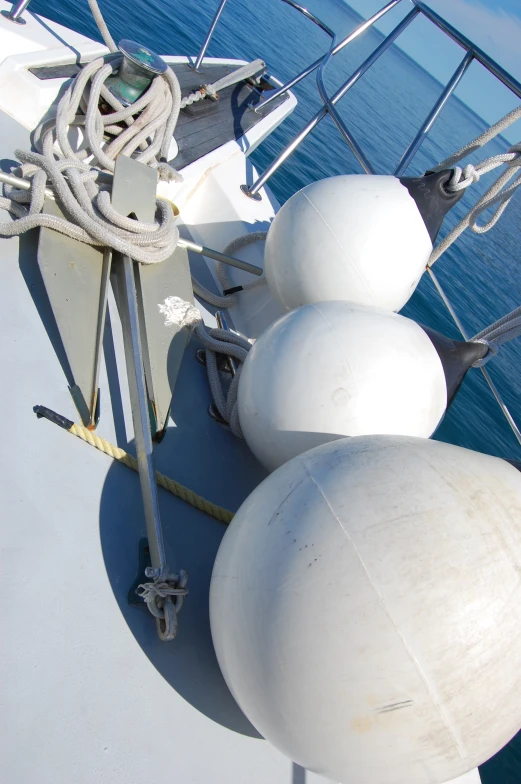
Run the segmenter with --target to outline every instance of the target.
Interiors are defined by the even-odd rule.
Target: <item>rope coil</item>
[[[156,223],[149,224],[120,215],[111,207],[110,190],[117,155],[135,156],[137,160],[158,169],[161,179],[173,179],[177,174],[165,161],[179,113],[181,94],[177,78],[171,69],[155,77],[147,91],[133,104],[125,108],[106,87],[106,81],[121,61],[121,56],[108,55],[85,65],[69,86],[57,105],[55,116],[41,123],[34,136],[37,152],[15,151],[21,163],[21,176],[32,181],[31,191],[22,191],[4,184],[5,197],[0,198],[0,206],[13,214],[18,220],[0,223],[0,235],[13,236],[39,226],[49,227],[80,241],[99,246],[108,246],[144,264],[162,262],[174,252],[179,236],[171,206],[167,200],[157,199]],[[67,219],[43,212],[46,187],[51,189]],[[70,138],[71,128],[78,128],[81,137],[73,150]],[[104,115],[100,109],[100,100],[113,110]]]

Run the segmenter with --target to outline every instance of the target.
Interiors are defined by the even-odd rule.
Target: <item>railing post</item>
[[[217,24],[224,8],[226,4],[227,0],[221,0],[220,4],[217,10],[209,29],[204,42],[194,64],[193,69],[196,71],[198,71],[207,49]]]
[[[446,103],[454,91],[470,65],[474,57],[473,51],[469,50],[461,62],[441,94],[413,140],[404,153],[394,173],[395,177],[400,177],[404,172],[427,136]]]
[[[29,4],[31,0],[20,0],[15,6],[14,2],[10,11],[1,11],[2,15],[7,19],[18,24],[22,25],[26,23],[25,19],[20,16],[25,11]]]

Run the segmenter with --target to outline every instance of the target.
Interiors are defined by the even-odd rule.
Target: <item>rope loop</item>
[[[488,363],[491,359],[497,355],[499,350],[499,346],[495,343],[484,339],[473,339],[472,342],[476,342],[485,344],[488,350],[484,357],[475,361],[472,365],[472,367],[477,368],[482,367]]]

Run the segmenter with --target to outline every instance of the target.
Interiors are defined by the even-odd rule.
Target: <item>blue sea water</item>
[[[440,93],[443,86],[394,45],[345,97],[339,111],[379,173],[390,173]],[[436,265],[436,272],[465,328],[471,335],[521,303],[519,257],[521,205],[515,197],[497,227],[481,237],[468,231]],[[286,80],[323,53],[328,45],[325,35],[281,2],[251,0],[229,0],[208,51],[209,56],[249,58],[263,57],[278,78]],[[126,5],[113,0],[100,0],[105,17],[115,39],[132,38],[163,54],[197,54],[218,0],[134,0]],[[480,371],[471,370],[435,438],[499,456],[521,460],[521,449],[493,398]],[[360,172],[359,166],[330,120],[326,119],[269,182],[281,203],[308,182],[331,175]],[[406,173],[422,173],[486,129],[485,123],[454,95]],[[251,157],[261,172],[320,106],[313,77],[296,88],[299,105],[290,118]],[[515,419],[521,422],[521,340],[508,344],[487,367]],[[454,338],[460,334],[426,275],[403,313]],[[31,9],[94,38],[100,39],[86,1],[64,0],[52,4],[43,0],[32,0]],[[372,28],[337,56],[329,66],[326,82],[332,93],[382,40],[382,35]],[[521,736],[480,769],[484,784],[521,784]],[[342,37],[360,23],[360,17],[341,0],[313,0],[308,6]],[[446,218],[442,236],[457,222],[484,191],[491,179],[485,179],[470,190]],[[509,144],[500,137],[486,147],[487,156],[506,150]],[[477,153],[468,160],[474,162],[481,157]]]

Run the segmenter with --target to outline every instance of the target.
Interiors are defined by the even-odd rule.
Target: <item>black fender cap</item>
[[[405,186],[415,202],[429,234],[432,243],[434,243],[446,214],[462,197],[464,189],[452,193],[446,190],[445,186],[453,175],[453,169],[447,169],[436,173],[428,172],[424,175],[419,177],[409,177],[399,178],[400,183]]]

